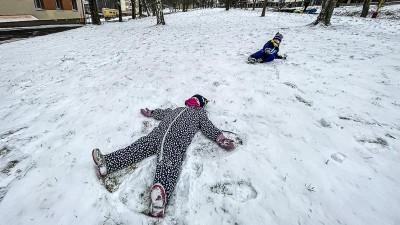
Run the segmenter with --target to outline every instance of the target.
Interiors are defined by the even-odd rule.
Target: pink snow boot
[[[99,149],[98,150],[97,148],[92,150],[92,156],[93,160],[96,165],[98,169],[98,172],[100,176],[104,176],[107,175],[107,170],[104,157],[101,153]]]
[[[165,208],[166,198],[165,190],[162,184],[158,183],[155,183],[151,188],[151,194],[150,192],[151,198],[151,203],[150,212],[151,216],[156,217],[164,217],[165,212]]]

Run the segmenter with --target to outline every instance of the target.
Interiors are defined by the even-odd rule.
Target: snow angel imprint
[[[187,107],[179,107],[175,109],[157,109],[153,110],[145,109],[141,109],[141,113],[145,116],[161,120],[160,124],[147,135],[139,139],[127,147],[105,155],[102,154],[99,149],[93,149],[92,154],[93,160],[97,166],[100,176],[105,176],[110,173],[120,170],[153,155],[157,155],[157,160],[156,171],[153,185],[150,191],[151,198],[150,215],[156,217],[163,217],[165,213],[165,208],[170,198],[176,184],[186,151],[197,131],[201,130],[205,136],[217,142],[219,146],[227,150],[232,150],[235,146],[234,141],[225,137],[221,131],[212,124],[208,118],[204,108],[209,101],[201,95],[195,95],[184,102]]]

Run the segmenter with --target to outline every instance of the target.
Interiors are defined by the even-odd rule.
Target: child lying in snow
[[[282,56],[278,54],[279,50],[279,46],[283,38],[283,35],[278,32],[274,37],[274,38],[267,42],[262,49],[253,54],[248,58],[248,62],[251,63],[260,62],[260,63],[273,61],[275,58],[280,59],[286,59],[286,55]]]
[[[199,129],[209,138],[216,141],[220,147],[229,150],[234,148],[234,141],[226,138],[218,128],[216,128],[208,118],[204,108],[209,101],[200,95],[195,95],[184,102],[187,107],[181,107],[174,109],[157,109],[153,110],[145,109],[141,109],[141,113],[147,117],[152,117],[158,120],[162,120],[158,127],[154,128],[148,135],[140,138],[137,141],[123,149],[104,155],[103,156],[99,149],[94,149],[92,152],[93,159],[98,168],[100,176],[104,176],[138,162],[152,155],[157,155],[157,163],[154,184],[150,189],[151,201],[150,212],[153,217],[163,217],[165,212],[165,208],[177,182],[178,177],[185,154],[187,148],[190,144],[195,134]]]

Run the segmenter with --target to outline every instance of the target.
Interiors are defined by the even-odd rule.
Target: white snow
[[[86,25],[76,24],[61,24],[59,25],[41,25],[37,26],[19,27],[12,27],[0,28],[0,32],[6,31],[10,31],[27,30],[37,30],[53,28],[61,28],[70,27],[72,28],[77,27],[81,27]],[[9,42],[13,41],[13,39],[10,39]]]
[[[376,19],[394,19],[399,20],[400,18],[400,4],[386,6],[385,3],[380,9],[378,13],[378,15]],[[334,11],[334,15],[348,16],[352,16],[359,17],[361,13],[362,8],[362,4],[361,6],[345,6],[337,8]],[[376,11],[377,7],[377,5],[370,5],[369,14],[368,12],[367,18],[371,18],[372,14]]]
[[[27,21],[31,21],[38,20],[37,18],[31,15],[26,15],[10,16],[1,16],[0,14],[0,23],[6,22],[10,22]]]
[[[292,14],[268,12],[264,18],[254,11],[213,9],[166,15],[166,26],[155,26],[155,17],[119,23],[107,23],[100,26],[88,26],[68,31],[0,45],[0,224],[247,224],[251,225],[278,224],[308,224],[391,225],[400,224],[400,166],[399,162],[400,134],[400,63],[399,22],[394,20],[334,16],[330,27],[308,27],[317,15]],[[107,153],[123,148],[151,131],[159,122],[140,115],[139,108],[162,108],[183,106],[184,100],[198,92],[213,101],[207,106],[209,117],[218,128],[238,134],[225,133],[230,137],[243,142],[229,154],[199,132],[189,147],[179,180],[164,219],[153,219],[142,214],[148,207],[148,189],[152,183],[155,167],[155,156],[136,165],[137,169],[119,177],[121,184],[113,193],[108,192],[96,176],[90,150],[96,147]],[[265,64],[252,65],[245,62],[248,55],[260,49],[278,30],[284,35],[280,53],[288,53],[288,59]]]

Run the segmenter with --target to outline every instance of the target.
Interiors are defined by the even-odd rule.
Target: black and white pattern
[[[166,200],[168,201],[173,191],[178,178],[182,163],[185,157],[186,149],[190,144],[196,132],[200,129],[205,136],[215,141],[222,132],[214,126],[207,116],[206,112],[203,108],[187,107],[182,107],[174,109],[156,109],[153,113],[153,117],[158,120],[162,120],[158,127],[154,128],[150,134],[139,139],[129,146],[109,154],[105,155],[105,159],[108,173],[111,173],[138,162],[150,156],[157,154],[157,164],[154,184],[159,183],[164,186],[166,193]]]

